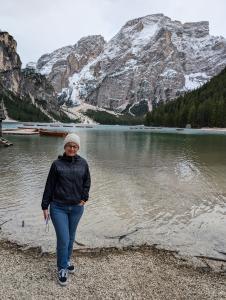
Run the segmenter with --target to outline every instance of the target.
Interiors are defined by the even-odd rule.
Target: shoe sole
[[[68,283],[68,281],[64,282],[61,282],[58,278],[58,283],[62,286],[66,286]]]
[[[68,270],[68,273],[72,274],[75,273],[75,270]]]

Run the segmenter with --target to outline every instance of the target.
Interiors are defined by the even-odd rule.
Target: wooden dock
[[[23,129],[19,128],[21,129],[8,129],[2,130],[2,133],[8,135],[35,135],[39,134],[39,130],[37,129],[32,128],[32,129],[27,128]]]

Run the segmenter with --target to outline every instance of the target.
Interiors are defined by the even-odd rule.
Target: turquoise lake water
[[[156,243],[161,247],[169,249],[176,249],[185,254],[225,257],[221,252],[226,252],[226,136],[222,134],[197,134],[159,133],[142,129],[133,130],[128,126],[98,126],[98,128],[71,128],[81,137],[81,149],[78,153],[87,159],[90,167],[92,183],[90,193],[90,198],[85,207],[84,214],[79,224],[76,239],[85,246],[75,244],[75,248],[87,248],[107,246],[119,246],[147,243],[151,244]],[[51,163],[58,155],[63,153],[63,139],[58,137],[30,136],[21,136],[5,135],[14,145],[7,148],[0,148],[0,223],[7,221],[2,227],[1,236],[16,242],[33,246],[42,246],[45,251],[55,251],[55,233],[51,221],[49,231],[45,233],[45,226],[40,205],[44,186]]]

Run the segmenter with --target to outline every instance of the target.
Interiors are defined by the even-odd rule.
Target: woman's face
[[[76,143],[70,142],[66,144],[64,148],[65,152],[67,156],[72,156],[76,155],[78,150],[79,150],[79,147]]]

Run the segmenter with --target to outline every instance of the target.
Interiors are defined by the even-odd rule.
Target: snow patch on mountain
[[[162,74],[161,72],[160,76],[167,77],[174,77],[177,73],[177,71],[173,69],[166,69]]]
[[[187,91],[196,89],[200,87],[210,79],[211,77],[209,76],[205,73],[191,73],[193,74],[185,75],[185,84],[182,90]]]
[[[49,54],[45,54],[42,56],[41,57],[36,65],[36,67],[42,75],[48,75],[52,70],[53,65],[58,62],[66,60],[66,59],[73,49],[74,49],[73,46],[67,46],[56,50]]]

